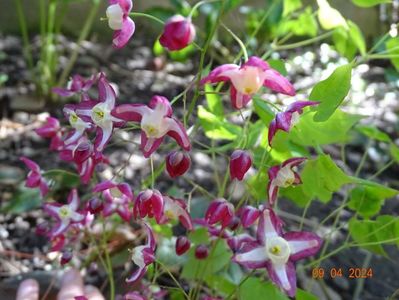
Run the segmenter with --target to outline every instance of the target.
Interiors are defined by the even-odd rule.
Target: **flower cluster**
[[[307,158],[294,157],[268,169],[267,193],[268,201],[256,207],[247,205],[237,207],[229,200],[218,198],[211,202],[202,218],[193,219],[190,212],[189,202],[169,196],[151,186],[135,194],[129,182],[117,182],[115,176],[110,180],[97,181],[95,170],[101,164],[108,164],[106,149],[115,131],[134,124],[133,128],[139,128],[141,139],[141,153],[148,159],[161,145],[167,136],[176,141],[179,149],[173,149],[164,157],[166,171],[171,179],[184,175],[191,166],[190,152],[191,142],[183,123],[174,116],[172,106],[168,99],[159,95],[153,96],[148,103],[127,103],[116,105],[117,94],[103,72],[87,79],[75,75],[66,88],[56,88],[52,91],[63,97],[80,96],[80,102],[66,105],[62,109],[69,126],[61,126],[61,121],[49,116],[45,125],[35,130],[39,136],[50,139],[50,149],[58,152],[61,159],[75,165],[82,184],[90,186],[89,198],[81,204],[76,187],[72,189],[66,202],[46,201],[43,207],[54,222],[40,224],[38,232],[47,235],[52,243],[52,250],[62,252],[61,264],[68,263],[72,258],[72,251],[68,247],[84,233],[90,233],[91,226],[97,216],[106,221],[111,215],[119,216],[121,222],[143,224],[145,244],[133,247],[131,258],[136,268],[126,281],[132,284],[144,276],[149,265],[155,261],[156,251],[156,238],[150,224],[180,223],[186,233],[198,227],[206,228],[212,240],[224,239],[233,254],[232,260],[248,269],[266,268],[271,280],[290,296],[294,296],[296,291],[295,261],[316,254],[320,249],[322,241],[316,234],[308,232],[284,232],[282,221],[273,210],[277,203],[279,189],[301,184],[300,174],[297,169]],[[206,76],[198,81],[199,85],[223,82],[229,84],[231,105],[234,109],[243,110],[264,86],[272,91],[294,97],[296,93],[290,81],[259,57],[253,56],[241,65],[227,64],[215,68]],[[110,0],[106,13],[109,26],[115,31],[113,45],[119,49],[128,43],[136,28],[130,16],[132,8],[132,0]],[[166,22],[160,41],[161,45],[172,51],[182,49],[194,41],[195,30],[190,17],[174,16]],[[278,130],[289,131],[297,124],[306,107],[315,106],[319,102],[297,101],[287,107],[284,111],[278,112],[269,125],[268,137],[269,147],[273,147],[273,139]],[[230,181],[243,181],[254,163],[249,149],[234,149],[230,157],[229,166]],[[50,182],[37,164],[23,156],[21,159],[30,170],[26,182],[26,186],[39,189],[43,197],[52,193]],[[176,240],[175,249],[176,255],[184,255],[192,248],[196,259],[206,259],[212,252],[207,244],[196,244],[189,240],[189,235],[181,234]],[[145,286],[142,292],[129,292],[125,299],[144,299],[152,297],[162,299],[166,293],[162,291],[154,291]],[[251,235],[252,227],[256,227],[256,236]]]

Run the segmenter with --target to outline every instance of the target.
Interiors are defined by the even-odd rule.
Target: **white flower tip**
[[[122,29],[123,23],[123,11],[121,7],[117,4],[112,4],[114,5],[111,5],[107,8],[106,13],[108,20],[109,27],[114,30],[118,30]]]

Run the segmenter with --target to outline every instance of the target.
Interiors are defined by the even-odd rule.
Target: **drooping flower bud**
[[[73,255],[72,251],[68,250],[64,250],[62,253],[61,260],[60,259],[60,264],[63,265],[67,264],[72,259]]]
[[[201,244],[197,246],[195,250],[195,257],[198,259],[204,259],[208,257],[209,253],[208,247],[205,245]]]
[[[134,215],[136,219],[138,217],[143,218],[147,216],[151,218],[151,217],[155,217],[158,224],[160,224],[162,220],[164,209],[164,199],[161,193],[157,190],[153,189],[153,190],[148,189],[139,193],[135,201],[134,208]]]
[[[173,178],[183,175],[190,167],[191,163],[191,161],[190,157],[187,152],[178,151],[174,151],[170,153],[169,153],[166,158],[166,169],[169,175]]]
[[[252,161],[251,157],[248,152],[241,150],[235,150],[232,154],[230,160],[230,176],[232,180],[237,179],[241,181],[251,166],[252,165]]]
[[[183,236],[181,236],[177,238],[175,246],[176,253],[178,256],[182,255],[187,252],[190,248],[191,244],[187,237]]]
[[[191,18],[186,18],[180,15],[175,15],[168,20],[165,25],[164,30],[159,40],[162,46],[166,48],[171,51],[180,50],[188,46],[194,40],[196,31],[194,26],[191,21]]]
[[[104,206],[103,202],[100,199],[96,198],[92,198],[88,203],[87,207],[89,211],[91,214],[95,214],[101,212],[103,210]]]
[[[234,216],[234,206],[222,198],[220,198],[213,201],[212,202],[209,206],[206,212],[205,217],[205,218],[208,223],[208,224],[212,225],[219,222],[221,223],[222,227],[225,227],[229,225],[231,221]]]
[[[254,207],[250,206],[245,206],[241,208],[240,209],[238,213],[238,214],[241,220],[242,225],[245,229],[246,228],[250,226],[258,219],[260,215],[260,211]]]

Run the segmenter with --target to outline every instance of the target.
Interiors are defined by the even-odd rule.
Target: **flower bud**
[[[166,48],[171,51],[180,50],[184,48],[190,44],[194,40],[195,36],[195,28],[192,23],[190,18],[185,18],[180,15],[175,15],[168,20],[165,25],[164,30],[159,40],[162,46]]]
[[[73,255],[72,251],[69,250],[65,250],[62,252],[61,261],[60,260],[61,265],[65,265],[66,264],[72,259]]]
[[[205,219],[208,223],[208,224],[212,225],[219,222],[221,223],[222,227],[225,227],[229,225],[234,216],[234,206],[222,198],[220,198],[213,201],[212,201],[207,210],[205,215]]]
[[[164,199],[161,193],[157,190],[153,190],[147,189],[147,190],[140,192],[135,201],[134,206],[134,215],[136,219],[138,217],[143,218],[147,216],[150,218],[154,216],[158,224],[160,224],[163,216],[164,208]]]
[[[169,175],[173,178],[183,175],[189,168],[191,164],[191,160],[189,155],[185,152],[179,151],[172,151],[174,152],[169,153],[166,158],[166,169]]]
[[[241,220],[242,225],[245,229],[246,228],[250,226],[258,219],[260,215],[260,211],[254,207],[250,206],[244,206],[246,207],[242,207],[239,211],[238,214]]]
[[[195,257],[198,259],[204,259],[208,257],[209,253],[209,251],[206,245],[201,244],[197,246],[195,250]]]
[[[55,118],[51,117],[48,117],[46,121],[47,121],[46,124],[34,130],[40,136],[44,138],[50,138],[56,135],[57,133],[60,129],[60,125],[59,121]]]
[[[183,236],[181,236],[177,238],[175,246],[176,253],[178,256],[182,255],[187,252],[190,248],[191,244],[187,237]]]
[[[88,203],[87,207],[88,211],[92,214],[94,214],[98,213],[102,211],[104,207],[103,203],[100,199],[96,198],[92,198]]]
[[[252,160],[250,156],[246,151],[240,150],[235,150],[232,154],[230,160],[230,176],[232,180],[237,179],[241,181],[246,173],[248,171],[252,164]]]
[[[240,219],[238,217],[234,216],[231,220],[229,224],[228,225],[229,229],[233,231],[237,229],[239,227],[240,223]]]

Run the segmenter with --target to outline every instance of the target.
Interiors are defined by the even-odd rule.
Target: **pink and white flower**
[[[286,110],[282,112],[277,113],[275,117],[271,122],[269,126],[268,139],[269,145],[272,146],[272,141],[274,137],[278,130],[282,130],[288,132],[298,123],[300,118],[300,114],[302,114],[305,107],[310,106],[318,105],[320,102],[308,101],[297,101],[288,106]]]
[[[179,199],[174,199],[174,198],[163,195],[164,205],[163,212],[163,216],[161,222],[161,224],[167,223],[171,220],[176,219],[174,220],[179,220],[184,227],[188,230],[192,230],[193,228],[191,216],[187,210],[187,206],[185,202],[183,200]]]
[[[108,24],[110,28],[114,30],[113,43],[114,48],[121,48],[125,46],[133,35],[135,30],[135,24],[133,20],[129,16],[133,6],[132,0],[109,0],[109,5],[106,11],[106,15],[108,19]]]
[[[79,94],[81,95],[81,101],[88,101],[89,99],[88,92],[91,87],[95,82],[96,80],[96,76],[93,76],[88,79],[86,79],[79,75],[74,75],[67,85],[67,88],[63,89],[64,88],[59,88],[57,87],[52,89],[52,91],[62,97],[70,97],[74,95]]]
[[[233,256],[233,260],[243,266],[250,269],[266,268],[268,272],[270,279],[286,293],[289,297],[294,297],[296,293],[296,278],[295,263],[296,261],[316,254],[319,250],[322,244],[321,238],[315,234],[310,232],[294,232],[282,233],[282,223],[271,209],[265,209],[261,215],[257,230],[257,242],[247,242],[240,251]]]
[[[231,221],[234,217],[234,207],[232,203],[230,203],[224,199],[222,197],[211,202],[205,214],[205,219],[208,223],[209,225],[213,225],[219,222],[221,222],[220,223],[223,229],[224,228],[229,225]]]
[[[249,60],[242,65],[228,64],[223,65],[216,68],[207,76],[201,80],[202,84],[208,83],[229,82],[231,83],[230,89],[232,106],[236,109],[241,109],[247,105],[252,98],[253,95],[259,91],[263,85],[276,92],[292,96],[295,95],[295,90],[291,83],[283,76],[278,72],[270,67],[268,63],[253,55]]]
[[[102,210],[103,217],[107,217],[115,212],[118,213],[121,218],[127,222],[129,222],[131,218],[132,214],[130,208],[130,204],[133,203],[133,193],[130,187],[127,183],[123,183],[117,184],[110,181],[105,181],[98,184],[94,187],[93,192],[101,192],[104,200],[104,206]]]
[[[85,219],[85,215],[79,212],[79,206],[80,202],[77,191],[75,188],[70,193],[68,197],[68,203],[64,205],[57,203],[46,203],[44,206],[44,210],[49,214],[56,219],[57,223],[55,227],[50,234],[52,237],[57,236],[61,234],[67,230],[69,226],[76,223],[80,223]]]
[[[248,205],[241,208],[237,211],[237,215],[240,217],[241,223],[244,228],[248,228],[249,227],[257,221],[260,215],[260,210],[254,207]]]
[[[83,102],[75,106],[75,111],[76,115],[87,120],[88,119],[96,128],[96,136],[94,142],[96,152],[102,152],[111,137],[114,127],[120,127],[125,123],[121,120],[111,115],[111,112],[115,106],[116,95],[114,90],[103,73],[101,73],[98,82],[98,86],[99,96],[98,101],[89,101]]]
[[[34,188],[38,187],[40,191],[41,196],[43,197],[48,193],[49,189],[47,181],[42,177],[42,172],[38,164],[37,164],[33,161],[25,157],[20,157],[20,160],[24,162],[25,164],[30,170],[27,176],[25,186],[30,188]]]
[[[47,117],[46,122],[46,124],[36,129],[35,130],[35,131],[40,137],[45,138],[49,138],[51,139],[50,146],[50,150],[57,150],[61,149],[64,144],[61,138],[62,132],[58,119],[51,117]]]
[[[292,185],[297,185],[302,183],[300,176],[297,172],[292,169],[300,164],[307,159],[303,157],[298,157],[296,158],[292,158],[285,161],[280,165],[274,166],[270,168],[268,172],[269,180],[267,188],[269,203],[271,206],[274,205],[278,195],[278,188],[285,188]]]
[[[148,224],[144,223],[147,233],[147,244],[135,247],[132,251],[132,260],[137,267],[138,267],[128,279],[126,279],[126,282],[131,283],[135,282],[143,276],[146,272],[149,265],[154,262],[155,258],[155,246],[156,248],[155,239],[151,228]]]
[[[188,151],[192,148],[186,132],[181,122],[173,117],[172,116],[172,108],[167,98],[160,96],[154,96],[151,100],[148,106],[141,104],[122,104],[115,108],[112,114],[118,118],[127,121],[140,122],[142,131],[141,136],[141,148],[145,157],[147,158],[159,147],[163,140],[165,135],[172,137],[184,150]]]
[[[159,40],[161,45],[171,51],[180,50],[188,46],[194,40],[196,32],[194,26],[191,21],[191,18],[186,18],[180,15],[176,15],[168,19],[164,27],[164,30]]]

